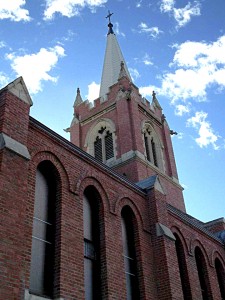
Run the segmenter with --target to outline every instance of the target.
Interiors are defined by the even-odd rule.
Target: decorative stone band
[[[30,160],[30,155],[28,150],[26,146],[13,139],[7,135],[3,133],[0,133],[0,150],[4,148],[8,149],[21,156],[28,160]]]
[[[156,223],[156,233],[157,237],[164,236],[168,238],[173,241],[177,240],[176,239],[171,230],[166,226],[160,223]]]
[[[52,298],[48,298],[35,295],[29,293],[29,289],[28,291],[26,288],[24,296],[24,300],[45,300],[50,299]],[[64,300],[64,298],[60,298],[62,297],[58,298],[54,298],[54,300]]]

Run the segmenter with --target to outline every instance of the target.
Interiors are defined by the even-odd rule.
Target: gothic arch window
[[[93,188],[89,187],[84,191],[83,207],[83,211],[84,245],[84,270],[85,300],[101,300],[101,266],[100,259],[101,261],[100,244],[100,229],[99,206],[100,204],[98,200],[99,195],[97,193]]]
[[[30,275],[30,285],[29,289],[31,293],[43,296],[52,297],[53,295],[53,288],[55,264],[55,257],[56,249],[55,245],[56,233],[56,214],[59,195],[59,186],[54,167],[50,162],[46,161],[40,163],[36,172],[35,195],[33,222],[32,245]]]
[[[89,131],[87,135],[85,143],[85,147],[87,147],[87,152],[94,156],[96,159],[100,161],[105,163],[110,162],[114,160],[116,155],[115,146],[115,126],[113,122],[109,119],[102,119],[92,128]]]
[[[218,282],[221,296],[221,300],[225,300],[225,271],[220,260],[217,257],[215,260],[215,266],[217,277]]]
[[[185,256],[184,248],[181,240],[177,234],[175,232],[174,235],[176,238],[175,244],[177,256],[178,263],[180,276],[184,300],[188,300],[192,299],[190,287],[190,283],[188,274],[186,261]]]
[[[206,264],[204,256],[200,248],[196,246],[195,251],[195,258],[197,269],[199,279],[200,287],[201,287],[202,299],[205,300],[211,299],[210,291],[209,286],[209,281]]]
[[[122,229],[123,251],[125,269],[126,285],[127,296],[127,300],[136,300],[140,299],[139,290],[138,278],[137,269],[137,263],[135,241],[134,215],[130,208],[125,206],[122,210],[121,214],[122,220]]]
[[[153,128],[150,123],[146,122],[143,125],[143,130],[142,128],[144,143],[146,160],[163,171],[164,168],[163,163],[163,149],[162,144],[154,129]]]

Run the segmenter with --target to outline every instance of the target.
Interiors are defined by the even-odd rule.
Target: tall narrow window
[[[157,156],[155,143],[152,137],[151,139],[151,145],[152,153],[153,157],[154,165],[158,167]]]
[[[134,230],[133,221],[134,217],[132,212],[129,208],[125,207],[122,211],[122,229],[123,249],[123,253],[125,266],[126,286],[127,296],[127,300],[138,300],[140,296],[139,295],[139,290],[137,274],[137,265],[135,249],[135,245]]]
[[[112,133],[108,131],[106,132],[105,141],[105,148],[106,160],[110,159],[110,158],[114,157],[113,139],[112,134]]]
[[[97,200],[93,192],[86,192],[84,196],[83,205],[83,212],[84,234],[84,271],[85,283],[84,281],[85,287],[85,300],[97,300],[101,299],[100,268],[100,247],[99,220],[99,216],[98,218],[99,213],[98,204]]]
[[[217,258],[216,257],[215,264],[215,265],[217,276],[219,287],[220,288],[221,300],[225,300],[225,272],[223,267],[219,259]]]
[[[52,296],[53,294],[54,265],[55,247],[55,213],[56,191],[56,181],[48,165],[48,169],[44,163],[41,163],[38,168],[36,174],[35,197],[34,213],[33,222],[32,247],[30,277],[30,292],[36,294],[44,296]]]
[[[102,146],[102,139],[97,136],[96,141],[94,143],[94,154],[96,159],[100,161],[104,160],[103,159]]]
[[[148,138],[146,134],[144,134],[144,139],[146,152],[147,160],[150,161],[151,161],[149,147],[148,142]]]
[[[195,257],[198,274],[201,290],[203,300],[207,300],[211,299],[209,289],[209,282],[207,273],[205,260],[203,255],[202,252],[199,247],[196,247],[195,252]]]
[[[181,241],[177,234],[174,234],[176,238],[175,244],[178,262],[180,277],[182,286],[183,296],[184,300],[188,300],[192,299],[190,288],[190,284],[187,269],[187,265],[186,263],[184,249]]]

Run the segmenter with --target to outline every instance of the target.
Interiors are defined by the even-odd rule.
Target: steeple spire
[[[121,62],[125,63],[124,64],[123,66],[126,74],[130,81],[132,81],[127,67],[116,37],[112,29],[113,25],[111,22],[111,16],[114,14],[109,12],[108,10],[108,15],[105,17],[110,20],[109,21],[108,26],[109,28],[107,36],[107,42],[104,61],[101,81],[100,90],[100,95],[98,96],[105,98],[105,96],[108,92],[109,91],[109,87],[116,83],[117,83],[119,77],[122,77],[120,76],[121,66]]]

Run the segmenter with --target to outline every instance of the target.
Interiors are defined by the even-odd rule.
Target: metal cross
[[[111,23],[110,17],[114,14],[109,12],[111,11],[108,11],[108,15],[105,17],[109,19],[109,23]]]

